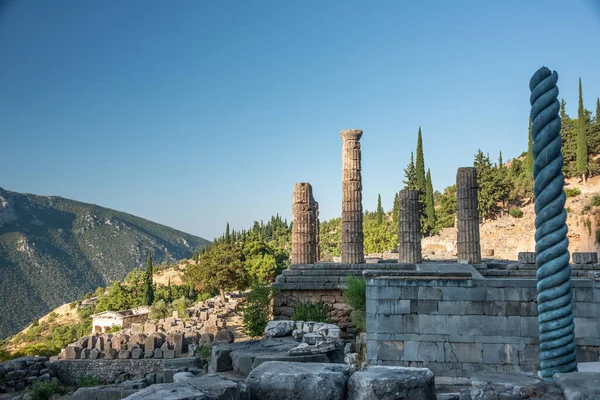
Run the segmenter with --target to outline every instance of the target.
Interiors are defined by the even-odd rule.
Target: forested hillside
[[[39,196],[8,191],[0,188],[0,338],[18,331],[31,322],[63,303],[73,301],[88,292],[115,280],[123,279],[127,273],[144,263],[148,248],[153,251],[157,261],[173,261],[189,257],[198,249],[207,244],[207,240],[124,213],[93,205],[53,196]]]

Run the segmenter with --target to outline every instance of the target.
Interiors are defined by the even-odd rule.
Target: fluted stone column
[[[320,230],[319,209],[318,201],[317,203],[313,198],[314,203],[313,208],[314,218],[313,216],[315,238],[314,259],[317,263],[320,259],[320,235],[319,228]]]
[[[339,133],[342,139],[342,259],[342,263],[364,263],[364,240],[362,206],[361,154],[359,141],[363,132],[360,130],[344,130]]]
[[[291,264],[314,264],[317,260],[317,213],[316,208],[318,206],[312,195],[312,186],[308,183],[295,183],[293,194],[293,202],[292,247]]]
[[[399,196],[399,206],[400,210],[399,219],[399,229],[398,233],[399,239],[398,250],[400,263],[410,263],[414,264],[422,262],[420,224],[419,201],[419,192],[416,190],[401,190]]]
[[[458,169],[457,174],[457,239],[458,261],[460,263],[476,264],[481,263],[481,258],[478,205],[477,196],[478,193],[476,169],[472,167],[463,167]]]

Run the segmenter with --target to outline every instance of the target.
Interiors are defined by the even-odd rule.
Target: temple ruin
[[[487,260],[482,258],[480,243],[476,169],[471,167],[459,168],[457,172],[457,251],[454,259],[433,262],[422,260],[418,192],[405,189],[399,192],[400,210],[398,229],[398,259],[365,259],[363,252],[362,214],[360,130],[342,131],[342,262],[319,262],[313,252],[318,241],[318,227],[313,232],[315,207],[311,206],[312,189],[309,184],[296,184],[293,196],[294,222],[292,266],[278,276],[273,286],[280,291],[274,301],[273,314],[276,319],[290,319],[299,301],[322,301],[330,306],[330,318],[341,328],[343,337],[351,337],[355,333],[350,318],[350,309],[343,296],[347,276],[366,278],[367,285],[366,314],[367,322],[366,343],[368,363],[372,365],[391,365],[429,368],[438,377],[469,377],[479,371],[539,371],[539,356],[536,265],[535,253],[520,253],[518,261]],[[597,361],[600,356],[600,323],[597,317],[597,305],[600,301],[600,266],[594,253],[573,253],[572,271],[575,311],[575,337],[578,361]]]

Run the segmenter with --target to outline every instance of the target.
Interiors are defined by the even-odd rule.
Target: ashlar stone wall
[[[367,285],[367,357],[370,364],[406,366],[430,368],[436,376],[467,377],[478,371],[537,371],[539,363],[536,279],[486,279],[470,265],[439,265],[435,266],[421,265],[414,272],[366,271]],[[588,279],[573,279],[578,361],[600,361],[600,281],[592,277]]]

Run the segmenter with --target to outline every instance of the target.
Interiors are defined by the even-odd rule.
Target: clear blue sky
[[[4,5],[0,13],[0,186],[8,190],[65,197],[121,210],[209,239],[221,234],[228,220],[234,229],[247,229],[254,220],[267,219],[276,212],[291,220],[291,196],[294,182],[311,182],[324,220],[341,215],[341,129],[363,129],[363,208],[373,210],[380,192],[385,210],[391,208],[394,192],[402,188],[403,171],[415,146],[418,126],[423,129],[425,161],[438,191],[455,182],[456,167],[471,165],[478,147],[496,160],[501,149],[506,160],[526,150],[530,76],[543,65],[558,71],[561,95],[567,102],[567,112],[577,115],[577,78],[582,77],[585,106],[595,112],[595,100],[600,94],[600,7],[586,0],[428,1],[132,1],[0,0]]]

